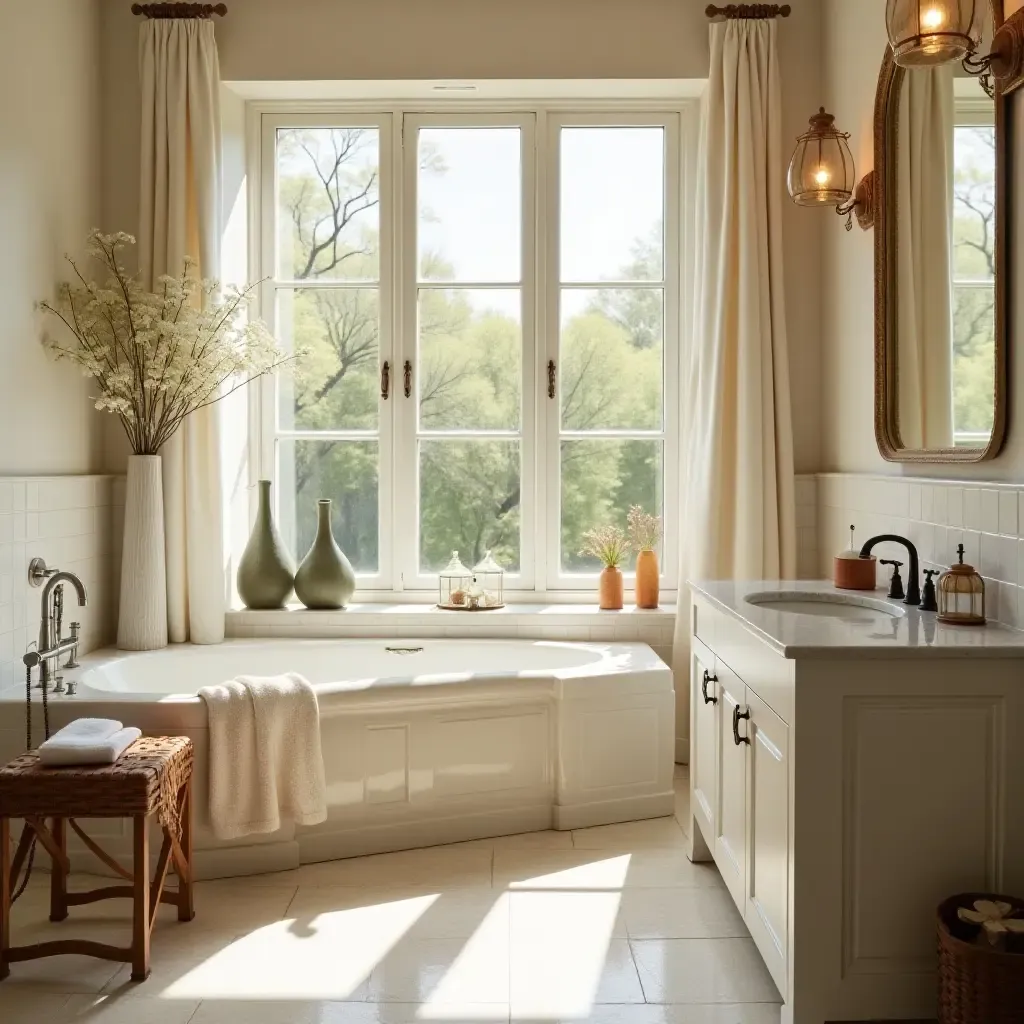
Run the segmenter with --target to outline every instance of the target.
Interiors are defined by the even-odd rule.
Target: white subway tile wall
[[[818,535],[818,484],[817,477],[810,475],[796,476],[795,487],[797,540],[797,576],[801,579],[813,579],[819,576]]]
[[[0,477],[0,682],[7,687],[24,678],[21,658],[29,643],[38,637],[41,591],[27,583],[28,564],[33,557],[42,557],[51,568],[70,570],[81,578],[88,589],[88,607],[79,609],[72,592],[66,587],[63,631],[67,635],[71,621],[82,622],[83,651],[93,650],[113,641],[115,632],[121,533],[123,520],[123,479],[112,476],[72,476],[66,477]]]
[[[918,478],[900,478],[855,474],[824,474],[817,476],[819,564],[815,577],[831,578],[833,554],[849,546],[849,526],[855,525],[858,545],[876,534],[895,533],[908,537],[918,547],[923,568],[945,569],[957,559],[957,545],[964,544],[966,561],[974,565],[985,579],[988,618],[1012,627],[1024,629],[1024,487],[998,484],[970,486],[961,481]],[[880,558],[894,558],[906,563],[907,555],[902,546],[885,544],[875,549]],[[891,569],[879,566],[879,586],[887,585]]]

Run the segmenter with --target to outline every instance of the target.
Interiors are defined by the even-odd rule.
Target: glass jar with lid
[[[937,586],[938,621],[946,624],[959,625],[986,625],[985,602],[985,584],[980,574],[971,565],[964,563],[965,548],[962,543],[957,549],[960,560],[940,577]]]
[[[481,592],[479,602],[480,608],[500,608],[504,606],[503,595],[503,588],[504,570],[493,557],[492,553],[489,549],[482,560],[473,568],[473,574]]]
[[[461,562],[458,551],[453,551],[449,562],[439,575],[439,593],[438,606],[443,609],[456,610],[468,610],[470,605],[470,596],[474,588],[473,572]]]

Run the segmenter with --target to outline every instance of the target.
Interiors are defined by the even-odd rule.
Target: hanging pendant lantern
[[[932,67],[961,60],[973,53],[977,45],[981,19],[977,14],[977,0],[887,0],[886,26],[895,62],[905,68]]]

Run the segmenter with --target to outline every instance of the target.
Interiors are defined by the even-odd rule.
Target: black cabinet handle
[[[407,398],[411,397],[412,391],[412,362],[407,359],[404,363],[403,372],[404,395]]]
[[[751,718],[749,709],[741,713],[739,705],[736,705],[733,710],[732,725],[735,745],[739,746],[744,743],[749,744],[750,740],[749,737],[741,736],[739,732],[739,721]]]
[[[706,669],[703,674],[702,689],[702,693],[705,704],[718,704],[718,698],[713,696],[709,696],[707,687],[710,682],[718,683],[718,676],[711,676]]]
[[[554,399],[556,394],[556,365],[554,360],[549,360],[547,365],[548,383],[548,395],[549,399]]]
[[[384,361],[381,371],[381,397],[385,400],[389,399],[390,389],[390,365],[389,361]]]

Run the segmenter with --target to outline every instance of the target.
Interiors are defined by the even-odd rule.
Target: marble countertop
[[[936,614],[918,610],[886,597],[886,591],[856,592],[837,590],[830,581],[735,581],[689,582],[693,591],[741,623],[785,658],[824,656],[839,654],[879,658],[912,656],[953,657],[1024,658],[1024,633],[993,622],[984,627],[945,625],[937,622]],[[808,593],[831,595],[833,601],[867,599],[874,608],[850,608],[838,616],[781,611],[768,604],[750,603],[748,596],[767,593],[785,595],[797,601]]]

